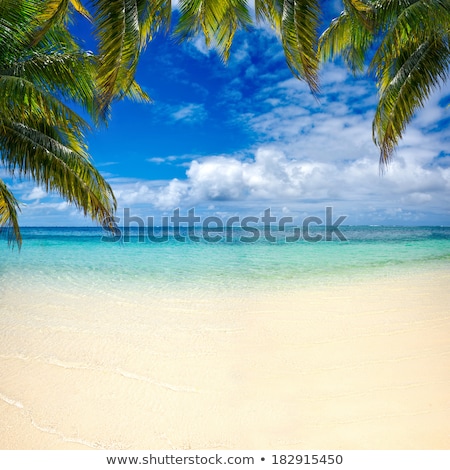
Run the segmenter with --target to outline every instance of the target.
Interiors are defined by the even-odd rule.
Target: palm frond
[[[30,42],[30,47],[36,46],[54,25],[60,22],[67,20],[70,0],[46,0],[42,5],[41,10],[35,19],[37,27]]]
[[[186,39],[194,37],[201,33],[204,35],[205,41],[208,47],[212,46],[216,47],[220,56],[225,62],[229,57],[230,49],[236,32],[238,28],[247,28],[252,22],[248,7],[247,0],[182,0],[180,3],[180,16],[179,21],[175,30],[175,35],[180,42]]]
[[[2,0],[0,3],[0,49],[2,58],[12,58],[17,57],[17,51],[29,45],[31,36],[34,29],[34,21],[40,10],[37,2],[29,2],[25,0]]]
[[[92,16],[88,10],[84,7],[80,0],[70,0],[71,5],[76,12],[80,14],[88,20],[92,22],[93,20]]]
[[[39,89],[31,82],[20,77],[10,76],[0,76],[0,105],[1,115],[12,121],[21,122],[30,127],[36,126],[43,122],[53,126],[62,132],[68,133],[73,139],[79,143],[77,151],[81,151],[86,145],[82,142],[84,138],[84,134],[89,128],[89,124],[70,108],[59,100],[49,93]]]
[[[134,100],[138,102],[147,103],[152,101],[150,97],[141,87],[136,81],[132,81],[128,89],[125,93],[125,96]]]
[[[346,8],[339,17],[333,20],[330,25],[322,34],[319,39],[319,58],[324,61],[331,60],[340,55],[343,59],[347,66],[353,73],[362,72],[366,65],[366,56],[374,40],[373,21],[373,10],[367,5],[360,2],[346,2]]]
[[[374,25],[373,20],[373,15],[374,11],[373,2],[369,0],[343,0],[345,10],[349,12],[352,17],[358,18],[360,23],[361,23],[368,29],[372,29]]]
[[[319,52],[322,59],[326,60],[341,55],[352,70],[364,71],[366,58],[370,53],[372,57],[367,71],[375,74],[379,91],[379,101],[373,123],[373,139],[380,149],[380,160],[381,168],[389,162],[408,124],[418,109],[424,106],[432,91],[448,79],[450,63],[450,9],[448,0],[388,0],[356,1],[346,0],[340,17],[334,20],[319,40]],[[370,50],[375,45],[375,51]]]
[[[68,22],[71,18],[70,14],[71,8],[83,16],[90,21],[92,21],[92,16],[79,0],[46,0],[45,2],[41,2],[39,13],[35,16],[35,20],[34,22],[37,26],[30,44],[32,47],[39,43],[44,37],[55,25]]]
[[[99,91],[98,102],[100,114],[105,113],[113,99],[123,97],[123,89],[127,90],[134,78],[141,48],[141,36],[139,24],[139,12],[136,0],[94,0],[95,13],[94,18],[96,29],[96,35],[98,39],[99,57],[99,64],[97,78],[97,86]]]
[[[87,14],[79,0],[48,0],[44,2],[37,0],[1,0],[0,7],[0,163],[11,176],[32,180],[48,191],[59,195],[96,221],[101,222],[107,217],[111,217],[116,207],[116,201],[110,186],[92,164],[85,140],[85,134],[91,127],[66,103],[81,105],[94,117],[98,116],[96,97],[96,81],[99,63],[92,53],[82,52],[66,26],[68,8]],[[19,205],[4,183],[0,180],[0,226],[8,229],[12,240],[21,242],[17,214]],[[124,89],[123,80],[116,85],[122,94],[147,99],[145,94],[134,81],[134,71]]]
[[[4,230],[6,230],[9,244],[16,242],[20,249],[22,241],[18,219],[18,212],[20,212],[20,208],[19,204],[2,179],[0,179],[0,233]]]
[[[448,35],[450,23],[450,8],[448,3],[439,0],[429,1],[412,1],[394,2],[384,0],[376,11],[376,21],[380,28],[384,27],[386,31],[383,35],[381,43],[376,51],[370,64],[369,71],[375,71],[381,90],[389,84],[392,77],[391,69],[396,67],[396,58],[404,52],[406,48],[410,49],[413,41],[418,46],[422,43],[427,41],[429,37],[437,34]],[[399,3],[403,4],[403,8],[399,10]]]
[[[96,169],[90,161],[87,153],[74,151],[70,146],[74,142],[68,137],[67,144],[61,143],[60,134],[54,127],[43,124],[38,128],[30,128],[21,123],[13,122],[6,119],[0,119],[0,160],[12,176],[32,179],[38,184],[43,186],[47,192],[54,192],[73,204],[86,215],[99,222],[112,215],[116,207],[116,201],[110,186]]]
[[[276,0],[255,0],[255,13],[257,21],[267,21],[277,32],[281,32],[281,27],[283,11],[283,2]]]
[[[373,124],[373,137],[380,149],[380,161],[383,166],[391,160],[393,153],[407,126],[418,109],[423,107],[433,90],[440,86],[448,77],[450,61],[449,36],[450,26],[450,9],[447,1],[436,0],[424,1],[403,0],[399,3],[388,0],[381,0],[376,11],[376,21],[380,28],[385,29],[381,42],[373,57],[369,70],[374,71],[379,89],[380,97]]]
[[[434,16],[438,19],[440,15],[447,16],[449,9],[448,0],[374,0],[370,2],[376,15],[376,24],[385,31],[389,29],[393,23],[405,21],[411,24],[422,24],[423,27],[428,28],[430,16]]]
[[[392,77],[389,83],[383,86],[373,124],[373,139],[380,148],[380,161],[383,165],[389,162],[398,143],[402,136],[407,124],[409,123],[417,109],[421,108],[429,97],[432,91],[441,85],[449,77],[450,55],[450,50],[447,42],[444,41],[437,35],[417,46],[413,40],[413,50],[407,50],[406,45],[402,54],[397,60],[396,72]]]
[[[320,20],[320,2],[316,0],[282,0],[282,6],[281,39],[288,66],[293,74],[300,79],[305,79],[313,93],[317,93],[319,89],[318,76],[318,69],[319,63],[317,54],[318,36],[317,32]]]
[[[94,117],[96,113],[94,100],[95,92],[96,59],[92,53],[78,51],[72,52],[55,52],[51,54],[38,51],[29,54],[22,60],[12,62],[4,65],[3,75],[16,77],[19,82],[22,93],[27,89],[27,85],[35,90],[62,97],[71,101],[80,104]],[[9,96],[15,96],[19,101],[21,94],[19,89],[9,91]],[[0,80],[0,89],[8,85]],[[15,95],[15,91],[19,91],[19,95]]]
[[[171,0],[155,0],[151,1],[145,0],[137,0],[140,30],[140,37],[141,49],[144,48],[157,32],[162,31],[166,33],[170,30],[172,10],[172,4]]]

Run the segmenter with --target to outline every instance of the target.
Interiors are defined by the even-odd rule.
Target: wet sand
[[[128,296],[106,291],[95,295],[90,292],[66,292],[50,286],[27,286],[0,292],[0,449],[446,449],[450,449],[450,273],[442,271],[421,273],[395,278],[275,292],[167,293],[150,298],[131,291]]]

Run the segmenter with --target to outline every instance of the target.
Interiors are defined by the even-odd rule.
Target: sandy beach
[[[0,297],[0,449],[450,449],[450,273],[442,270],[392,278],[286,291],[215,293],[209,290],[201,295],[180,292],[146,299],[131,291],[127,297],[108,292],[93,296],[89,291],[68,293],[50,286],[29,286],[3,291]]]

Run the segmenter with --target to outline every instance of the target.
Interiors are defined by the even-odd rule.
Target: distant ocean
[[[22,228],[23,244],[21,251],[9,248],[5,239],[0,241],[0,282],[3,290],[9,287],[47,285],[62,289],[81,289],[96,292],[129,289],[152,293],[178,290],[200,292],[206,289],[220,290],[238,289],[296,289],[308,286],[321,286],[337,283],[412,274],[425,270],[450,270],[450,227],[415,227],[349,226],[340,228],[347,241],[341,241],[333,237],[333,241],[308,242],[301,240],[294,243],[285,242],[286,235],[272,231],[277,241],[271,243],[263,238],[254,243],[242,243],[239,231],[234,231],[228,242],[224,240],[214,243],[203,240],[178,242],[171,233],[164,243],[150,242],[146,236],[141,243],[136,232],[131,233],[128,241],[107,242],[102,240],[106,233],[100,228]]]

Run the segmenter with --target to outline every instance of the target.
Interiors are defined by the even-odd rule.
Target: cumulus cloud
[[[257,150],[254,158],[241,161],[233,157],[215,156],[192,161],[185,180],[174,179],[157,187],[150,187],[144,182],[135,182],[126,190],[118,191],[120,204],[146,206],[148,211],[208,205],[216,210],[233,207],[238,211],[240,206],[246,211],[253,210],[255,214],[264,206],[277,206],[286,214],[286,203],[293,211],[304,210],[318,210],[326,205],[333,205],[350,214],[366,214],[367,222],[373,217],[395,217],[406,220],[413,220],[413,212],[430,210],[441,205],[443,195],[448,194],[450,189],[450,168],[427,169],[417,164],[414,160],[408,161],[400,156],[385,177],[380,177],[377,162],[366,157],[349,162],[340,161],[324,162],[289,157],[276,148],[262,147]],[[445,195],[446,203],[450,202],[450,198]]]
[[[45,191],[40,187],[36,186],[27,194],[25,194],[21,197],[25,200],[39,200],[47,196],[47,192]]]

